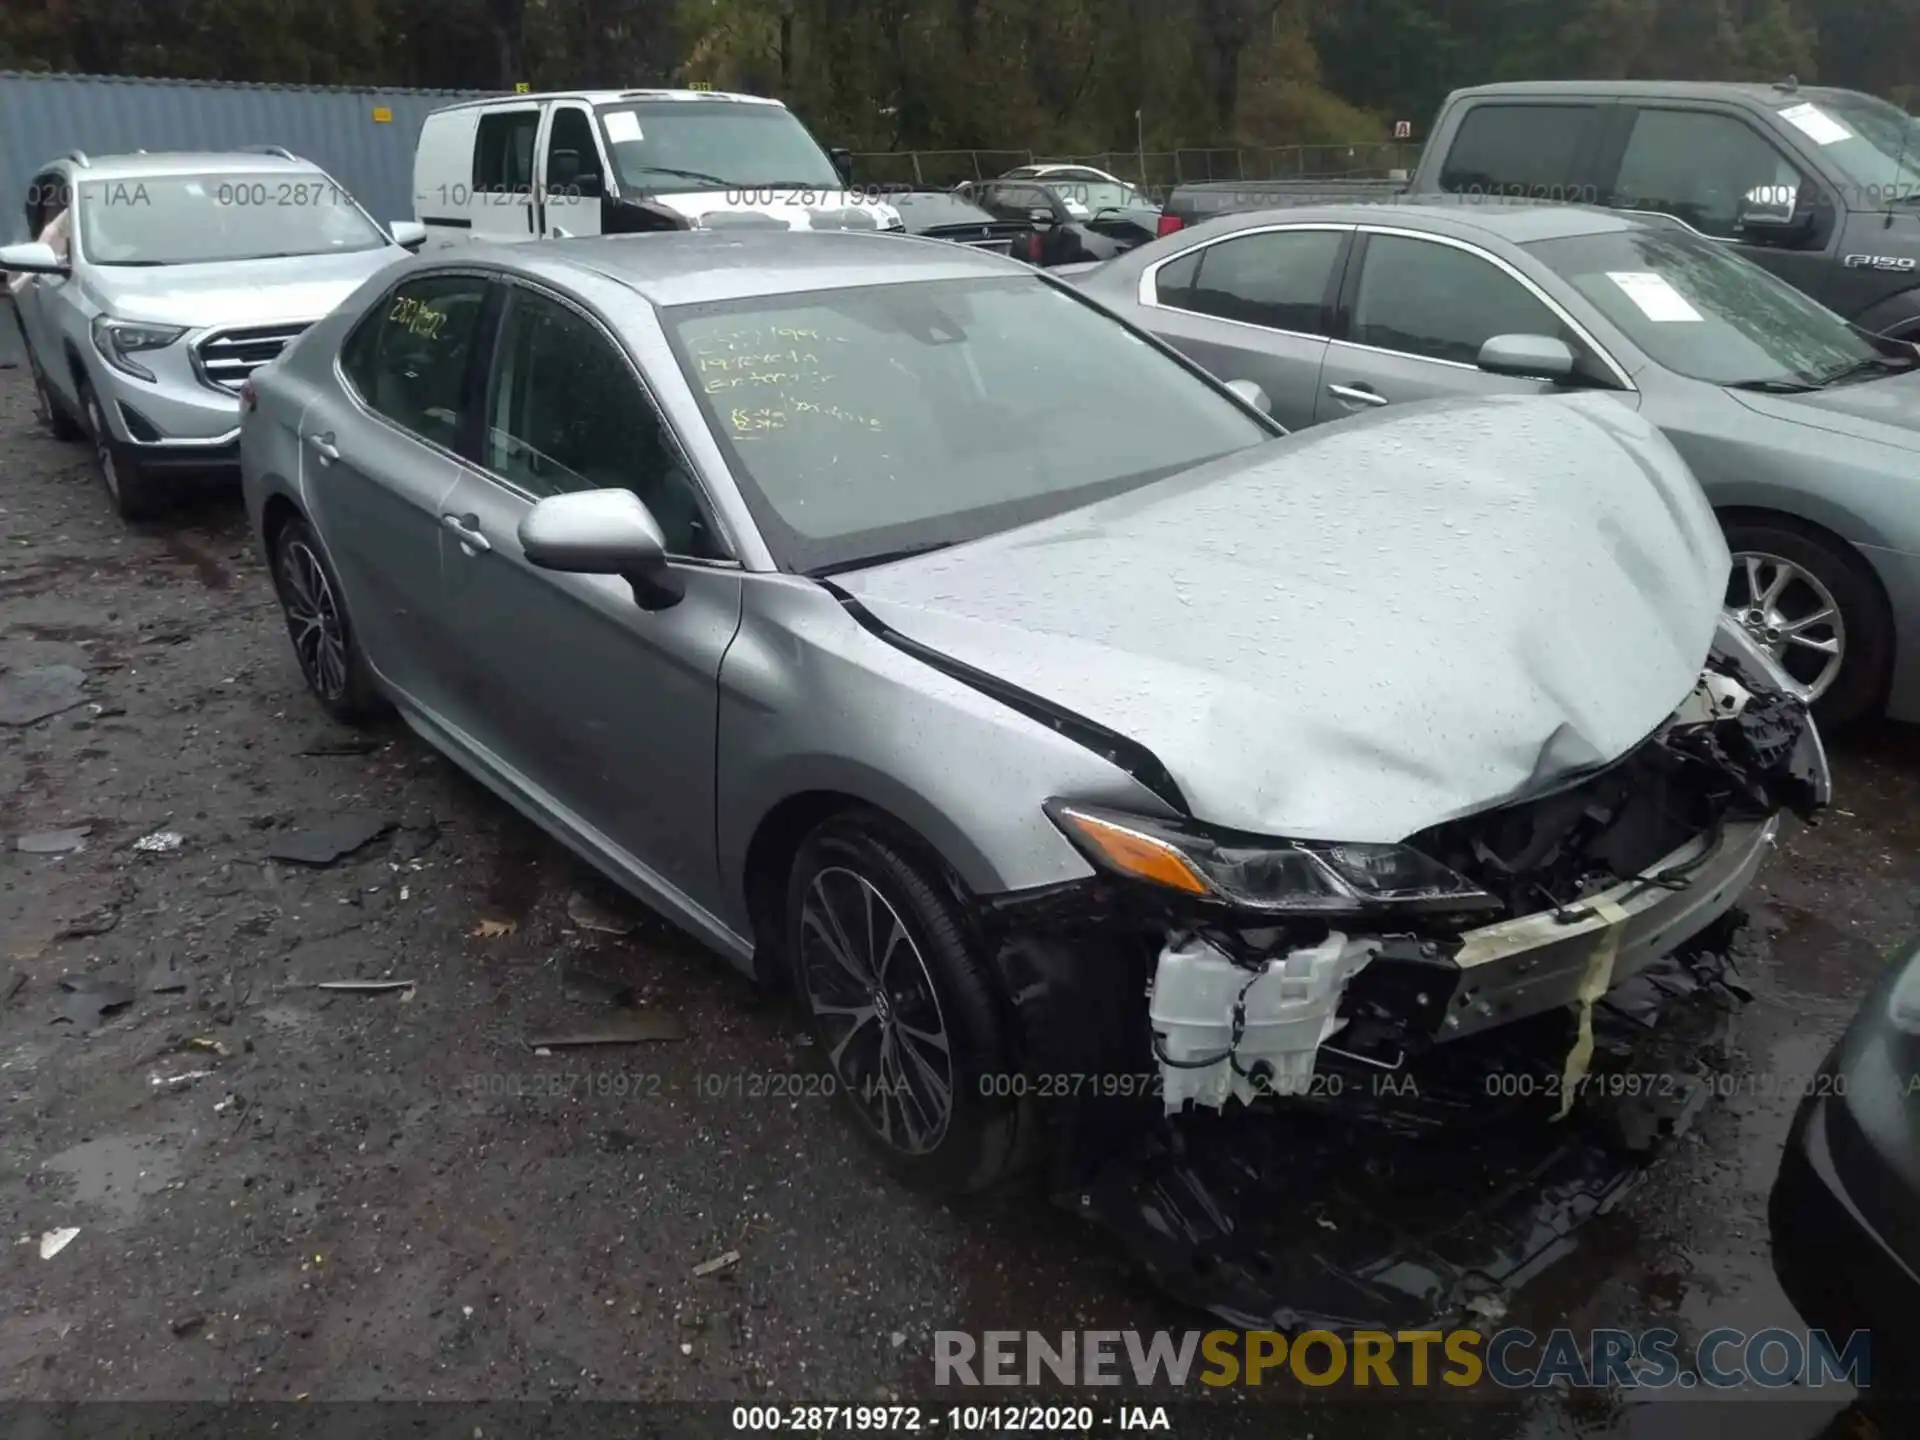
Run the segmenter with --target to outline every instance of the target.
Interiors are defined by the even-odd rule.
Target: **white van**
[[[851,157],[844,151],[826,152],[781,101],[713,91],[634,90],[518,94],[452,105],[430,113],[421,130],[414,165],[414,217],[429,228],[428,252],[471,240],[506,241],[749,224],[804,229],[900,230],[904,226],[896,209],[851,186]]]

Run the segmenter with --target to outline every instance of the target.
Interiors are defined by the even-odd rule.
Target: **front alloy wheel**
[[[1808,687],[1815,700],[1825,695],[1839,675],[1846,653],[1846,626],[1837,599],[1816,575],[1787,557],[1745,551],[1734,555],[1726,602],[1727,613],[1796,680]]]
[[[829,1045],[828,1063],[882,1143],[912,1157],[927,1154],[938,1146],[952,1117],[954,1076],[950,1042],[933,983],[924,960],[898,913],[869,881],[851,870],[832,866],[815,873],[801,906],[800,964],[806,998],[816,1024]]]
[[[924,844],[880,813],[855,807],[825,820],[800,847],[788,876],[784,951],[792,979],[838,1099],[860,1131],[905,1180],[936,1193],[955,1195],[985,1189],[1012,1174],[1020,1158],[1015,1142],[1023,1105],[1011,1080],[1012,1052],[1002,1023],[999,987],[961,907],[967,903]]]

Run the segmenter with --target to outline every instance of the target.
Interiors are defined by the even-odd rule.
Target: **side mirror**
[[[597,172],[585,172],[577,175],[570,183],[573,193],[580,198],[598,199],[603,193],[603,176]]]
[[[428,237],[428,227],[423,223],[416,221],[395,221],[388,227],[394,243],[410,251],[417,252]]]
[[[533,566],[558,572],[618,576],[628,581],[637,604],[648,610],[666,609],[684,597],[684,583],[667,565],[664,535],[644,503],[628,489],[602,489],[558,494],[539,500],[521,520],[517,534],[524,556]]]
[[[1227,382],[1227,388],[1239,397],[1246,403],[1264,414],[1271,415],[1270,399],[1263,388],[1253,381],[1242,379],[1238,379]]]
[[[578,151],[569,149],[555,149],[548,154],[547,179],[549,187],[569,186],[576,182],[581,170],[581,157]]]
[[[71,273],[70,266],[62,262],[52,247],[42,242],[32,241],[0,247],[0,271],[17,273],[65,276]]]
[[[1028,218],[1034,225],[1049,226],[1055,222],[1055,214],[1050,208],[1037,206],[1029,209]]]
[[[1558,337],[1516,333],[1491,336],[1482,346],[1477,359],[1478,367],[1487,373],[1554,382],[1564,381],[1573,374],[1576,359],[1569,346]]]
[[[849,186],[853,183],[854,173],[854,162],[852,152],[846,148],[836,147],[827,152],[843,186]]]
[[[1743,196],[1736,213],[1736,228],[1741,232],[1761,237],[1796,238],[1811,230],[1815,219],[1812,209],[1801,209],[1799,186],[1792,184],[1774,184],[1754,187]]]

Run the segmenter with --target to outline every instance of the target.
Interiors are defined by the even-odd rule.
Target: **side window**
[[[1376,233],[1370,238],[1354,302],[1351,338],[1358,343],[1427,358],[1475,364],[1484,341],[1496,334],[1521,333],[1555,336],[1573,342],[1556,315],[1512,277],[1477,255],[1448,245]]]
[[[1184,309],[1193,309],[1193,290],[1203,252],[1198,250],[1167,263],[1155,275],[1154,292],[1157,301],[1160,305]]]
[[[660,527],[670,553],[701,558],[723,558],[697,490],[651,401],[639,388],[625,359],[595,325],[568,307],[526,291],[516,291],[506,316],[487,397],[487,424],[482,457],[486,467],[538,497],[574,490],[625,487],[645,502]]]
[[[1203,250],[1196,278],[1184,308],[1225,319],[1309,334],[1326,334],[1325,303],[1335,267],[1348,232],[1303,230],[1250,235],[1219,242]]]
[[[1708,235],[1734,237],[1741,200],[1750,190],[1764,186],[1805,186],[1798,169],[1765,136],[1734,116],[1701,111],[1642,109],[1637,114],[1608,203],[1630,208],[1660,211],[1674,215]]]
[[[342,368],[367,406],[410,431],[451,449],[460,424],[463,383],[488,282],[466,275],[428,275],[401,285],[362,320],[343,347]]]
[[[981,204],[999,219],[1027,221],[1034,210],[1044,209],[1052,214],[1052,199],[1041,187],[1029,184],[997,186],[988,192]]]
[[[1455,133],[1441,170],[1440,189],[1453,193],[1509,195],[1587,203],[1598,198],[1583,185],[1584,177],[1575,170],[1582,145],[1599,112],[1597,106],[1482,103],[1470,108]]]
[[[530,190],[533,180],[533,157],[540,116],[538,108],[484,113],[477,125],[472,183],[475,190],[499,193],[518,193]]]
[[[545,181],[548,187],[556,189],[578,184],[582,179],[590,177],[597,182],[604,179],[591,118],[586,110],[572,106],[555,109],[550,127]]]

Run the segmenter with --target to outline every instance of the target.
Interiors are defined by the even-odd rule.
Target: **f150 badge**
[[[1850,268],[1869,268],[1885,271],[1914,271],[1918,262],[1915,258],[1862,254],[1852,254],[1843,257],[1843,264]]]

